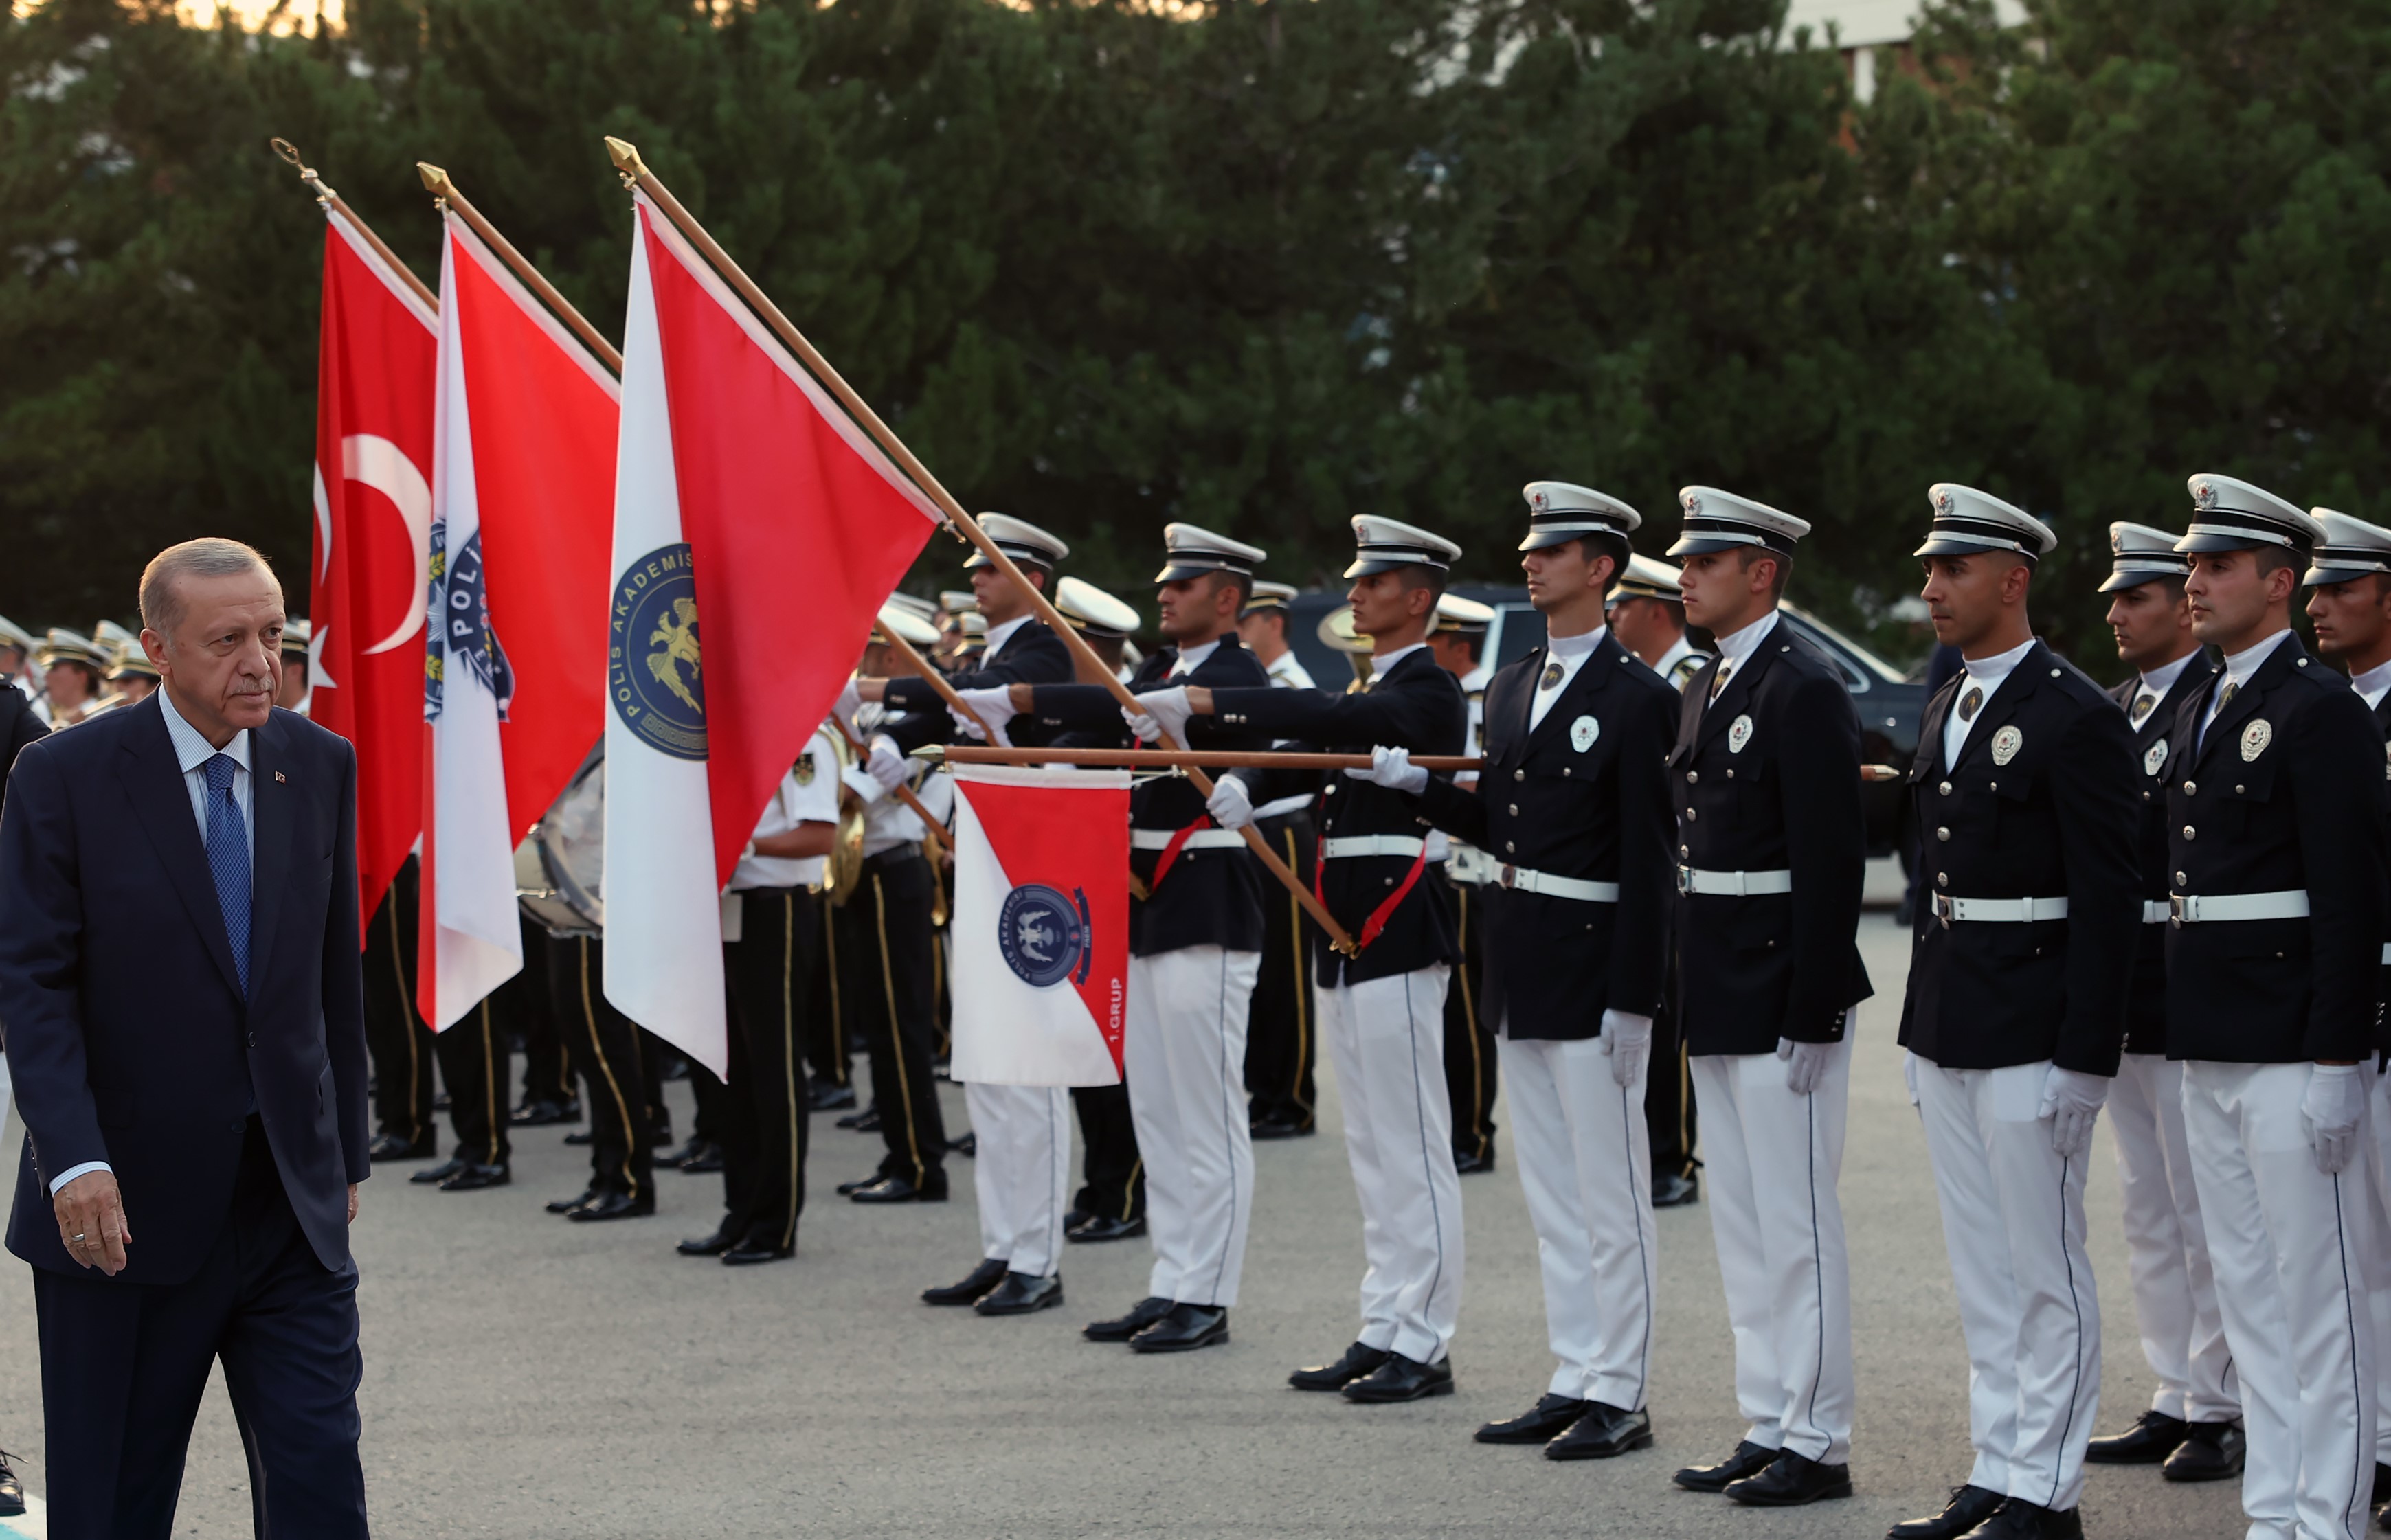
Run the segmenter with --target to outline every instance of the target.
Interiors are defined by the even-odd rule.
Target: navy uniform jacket
[[[2364,703],[2340,674],[2314,661],[2295,635],[2283,640],[2220,712],[2195,753],[2194,738],[2217,682],[2182,700],[2166,766],[2171,892],[2198,896],[2306,890],[2312,913],[2307,918],[2170,926],[2167,941],[2169,1058],[2254,1064],[2362,1058],[2372,1049],[2385,922],[2383,740]]]
[[[355,756],[347,740],[278,708],[251,739],[253,837],[251,990],[244,1003],[198,823],[156,696],[27,747],[16,762],[0,826],[0,1028],[28,1134],[7,1238],[7,1250],[34,1265],[97,1284],[176,1285],[190,1278],[219,1237],[230,1213],[252,1093],[286,1194],[318,1262],[336,1273],[350,1264],[346,1186],[367,1179],[369,1134],[355,836]],[[96,1160],[112,1166],[136,1239],[114,1279],[73,1263],[58,1234],[48,1186],[55,1174]]]
[[[1067,683],[1075,677],[1074,662],[1067,644],[1042,622],[1033,618],[1021,624],[978,670],[949,675],[947,681],[957,692],[1017,684],[1044,685]],[[907,713],[883,728],[906,754],[931,743],[951,741],[954,731],[953,719],[931,682],[913,675],[887,680],[883,699],[889,708]],[[1016,717],[1005,731],[1015,744],[1025,747],[1046,747],[1053,734],[1031,718]]]
[[[1483,767],[1475,794],[1433,777],[1418,800],[1437,827],[1484,850],[1503,864],[1551,876],[1618,883],[1620,902],[1603,903],[1504,888],[1499,880],[1483,885],[1481,1016],[1516,1040],[1579,1040],[1596,1037],[1606,1008],[1647,1016],[1659,1014],[1665,982],[1667,904],[1673,875],[1664,766],[1677,698],[1674,688],[1604,635],[1532,732],[1528,725],[1536,686],[1549,658],[1543,647],[1495,674],[1485,693]]]
[[[2125,717],[2098,685],[2037,642],[1984,705],[1949,771],[1942,766],[1944,727],[1966,676],[1957,676],[1928,702],[1909,783],[1921,866],[1933,898],[2067,898],[2066,918],[2036,921],[1942,921],[1932,904],[1919,905],[1900,1042],[1945,1069],[1994,1069],[2047,1059],[2075,1072],[2113,1076],[2118,1067],[2141,910],[2135,836],[2139,825],[2139,770]],[[1997,764],[1996,740],[2016,728],[2015,753]]]
[[[1715,701],[1708,699],[1718,664],[1704,666],[1687,687],[1669,760],[1669,788],[1675,802],[1678,863],[1704,871],[1791,871],[1791,894],[1676,894],[1675,915],[1680,960],[1679,1000],[1687,1046],[1691,1054],[1754,1055],[1774,1052],[1779,1038],[1823,1043],[1842,1041],[1847,1008],[1873,992],[1855,943],[1865,877],[1866,831],[1859,771],[1861,733],[1850,696],[1835,665],[1780,622],[1729,679]]]
[[[1143,956],[1201,944],[1259,953],[1263,940],[1262,884],[1268,880],[1249,849],[1183,849],[1162,883],[1153,884],[1161,851],[1131,850],[1131,870],[1149,895],[1131,905],[1131,954]],[[1231,632],[1197,667],[1174,681],[1169,676],[1179,657],[1176,647],[1167,647],[1143,660],[1131,683],[1131,690],[1152,690],[1170,684],[1215,688],[1270,686],[1267,671]],[[1032,706],[1041,728],[1092,742],[1097,733],[1127,734],[1117,698],[1101,685],[1038,686]],[[1170,775],[1139,782],[1130,794],[1131,828],[1175,832],[1191,825],[1214,828],[1192,779]],[[1223,724],[1216,715],[1192,717],[1185,727],[1191,749],[1268,750],[1268,735]]]
[[[2138,674],[2108,692],[2128,713],[2128,726],[2133,732],[2143,812],[2138,834],[2143,900],[2165,905],[2168,895],[2167,822],[2165,769],[2174,734],[2176,712],[2187,696],[2203,690],[2217,669],[2204,651],[2193,655],[2178,677],[2136,729],[2131,727],[2130,710],[2142,687]],[[2130,995],[2125,1052],[2140,1054],[2164,1054],[2166,1046],[2166,926],[2146,922],[2140,928]]]
[[[1458,755],[1467,741],[1467,704],[1458,681],[1420,646],[1352,695],[1271,687],[1225,689],[1213,694],[1215,717],[1225,726],[1251,729],[1261,739],[1301,738],[1337,751],[1368,755],[1374,744],[1406,748],[1416,755]],[[1381,978],[1459,960],[1456,932],[1443,884],[1424,869],[1373,943],[1354,960],[1338,955],[1325,932],[1315,931],[1315,979],[1322,988]],[[1426,838],[1431,828],[1414,797],[1336,772],[1240,772],[1256,806],[1314,786],[1319,791],[1319,840],[1376,835]],[[1414,869],[1412,857],[1389,855],[1321,860],[1320,882],[1326,907],[1358,941],[1366,919]]]
[[[2382,702],[2372,710],[2373,721],[2385,744],[2385,762],[2384,788],[2386,884],[2385,888],[2386,925],[2391,925],[2391,694],[2386,694]],[[2384,955],[2386,962],[2378,985],[2373,1047],[2379,1057],[2391,1057],[2391,1009],[2386,1009],[2386,1003],[2391,1001],[2391,931],[2387,931]]]

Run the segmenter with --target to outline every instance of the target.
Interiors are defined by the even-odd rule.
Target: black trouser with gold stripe
[[[1253,1121],[1273,1118],[1309,1129],[1314,1123],[1316,1041],[1307,963],[1314,927],[1292,894],[1272,886],[1264,897],[1265,926],[1257,982],[1250,1000],[1244,1074]],[[1316,836],[1308,810],[1259,822],[1259,832],[1308,888],[1313,880]]]
[[[368,927],[366,950],[362,960],[365,1025],[375,1085],[376,1131],[429,1148],[434,1142],[433,1037],[416,1007],[420,867],[411,854],[398,870]]]
[[[523,1038],[525,1059],[521,1098],[525,1105],[543,1100],[563,1105],[575,1099],[569,1058],[553,1007],[554,993],[549,981],[547,932],[525,914],[521,919],[524,968],[518,977],[523,986],[512,1029]]]
[[[937,1039],[931,912],[935,883],[927,863],[916,847],[905,846],[867,857],[857,888],[842,911],[841,932],[847,942],[841,986],[865,1038],[886,1151],[879,1170],[929,1188],[943,1183],[946,1139],[932,1066]]]
[[[510,1061],[509,1034],[530,986],[525,975],[519,972],[435,1038],[434,1046],[442,1082],[448,1094],[450,1118],[457,1140],[456,1156],[481,1165],[505,1165],[510,1160],[508,1089]]]
[[[802,1021],[804,1059],[814,1082],[826,1086],[848,1086],[851,1083],[847,1034],[849,1028],[837,932],[840,927],[851,924],[843,909],[826,901],[817,903],[817,952],[820,961],[808,981]]]
[[[729,1072],[717,1136],[724,1152],[725,1233],[745,1245],[783,1249],[793,1246],[804,1199],[809,1099],[800,1063],[808,989],[821,956],[821,900],[806,889],[765,888],[741,891],[741,939],[724,946],[730,1011]]]
[[[653,1148],[646,1111],[650,1101],[639,1041],[640,1028],[604,998],[601,941],[595,936],[549,936],[547,940],[551,1000],[574,1062],[583,1083],[583,1100],[590,1115],[592,1189],[622,1193],[636,1200],[652,1196]]]
[[[1454,1147],[1457,1161],[1484,1160],[1493,1156],[1495,1125],[1492,1113],[1498,1087],[1494,1024],[1485,1020],[1479,1008],[1481,980],[1481,923],[1485,912],[1477,885],[1452,881],[1440,874],[1453,897],[1462,958],[1451,975],[1444,1004],[1443,1057],[1451,1109]]]
[[[1084,1184],[1071,1200],[1071,1210],[1083,1214],[1125,1221],[1141,1217],[1145,1212],[1144,1174],[1135,1134],[1128,1088],[1124,1083],[1111,1085],[1075,1087],[1071,1092],[1084,1143]]]

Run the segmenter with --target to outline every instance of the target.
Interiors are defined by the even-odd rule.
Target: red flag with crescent
[[[436,313],[337,211],[329,210],[322,288],[318,418],[308,613],[311,622],[309,712],[315,721],[352,740],[358,757],[358,860],[361,917],[371,918],[420,832],[427,734],[424,717],[424,623],[437,372]]]

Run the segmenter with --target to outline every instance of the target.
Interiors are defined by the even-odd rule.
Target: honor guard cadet
[[[2192,521],[2177,548],[2192,561],[2186,585],[2195,636],[2222,652],[2223,672],[2181,702],[2165,765],[2170,874],[2167,1055],[2182,1062],[2187,1131],[2227,1341],[2239,1376],[2247,1444],[2242,1498],[2255,1534],[2354,1535],[2366,1520],[2376,1444],[2375,1335],[2360,1290],[2376,1224],[2363,1150],[2370,1136],[2365,1059],[2373,1046],[2385,923],[2382,738],[2360,697],[2307,654],[2289,626],[2300,573],[2327,532],[2312,516],[2261,489],[2223,475],[2191,477]]]
[[[1313,927],[1293,893],[1273,893],[1264,888],[1267,917],[1258,978],[1250,1004],[1245,1076],[1252,1136],[1260,1140],[1301,1136],[1316,1133],[1312,998],[1303,963]],[[1273,687],[1308,690],[1317,687],[1288,644],[1289,604],[1298,592],[1291,584],[1257,579],[1239,622],[1240,642],[1262,663]],[[1305,886],[1312,883],[1316,836],[1311,814],[1312,791],[1301,789],[1255,808],[1255,828]]]
[[[1494,1025],[1513,1123],[1514,1150],[1541,1258],[1549,1344],[1557,1363],[1545,1392],[1526,1413],[1480,1428],[1481,1444],[1542,1444],[1549,1459],[1609,1457],[1652,1444],[1648,1392],[1658,1257],[1643,1102],[1652,1024],[1663,994],[1665,912],[1672,867],[1664,766],[1677,697],[1609,635],[1603,606],[1641,517],[1623,502],[1583,486],[1539,481],[1523,489],[1532,512],[1520,547],[1529,597],[1545,621],[1545,645],[1495,674],[1486,691],[1484,768],[1474,794],[1410,766],[1401,748],[1375,750],[1374,780],[1415,791],[1434,825],[1492,854],[1501,865],[1485,892],[1483,1013]]]
[[[1492,1113],[1499,1084],[1493,1028],[1479,1010],[1482,960],[1479,906],[1473,897],[1500,864],[1465,841],[1454,841],[1438,876],[1448,884],[1461,956],[1449,983],[1444,1007],[1444,1057],[1457,1173],[1465,1174],[1494,1170],[1496,1126]],[[1483,696],[1493,673],[1481,657],[1495,611],[1490,606],[1448,593],[1440,597],[1428,643],[1440,664],[1458,678],[1468,704],[1469,725],[1465,754],[1474,757],[1481,751]],[[1476,776],[1454,776],[1456,785],[1474,786]]]
[[[44,722],[54,729],[73,725],[93,712],[104,692],[103,677],[109,660],[89,637],[65,628],[51,628],[34,653],[34,661],[44,671],[44,696],[35,703]]]
[[[282,682],[278,689],[277,704],[304,715],[308,715],[312,691],[310,659],[312,629],[307,617],[292,617],[288,621],[280,644],[283,670]]]
[[[1678,569],[1666,562],[1635,553],[1607,597],[1607,622],[1622,647],[1652,668],[1683,695],[1693,676],[1711,661],[1713,655],[1694,646],[1687,634],[1687,621]]]
[[[1969,1355],[1972,1471],[1941,1513],[1893,1526],[1893,1540],[2016,1540],[2077,1536],[2085,1450],[2098,1408],[2100,1319],[2085,1238],[2085,1165],[2094,1124],[2118,1065],[2141,906],[2136,855],[2139,775],[2126,719],[2097,686],[2035,638],[2026,610],[2034,570],[2057,539],[2042,521],[1981,491],[1938,483],[1931,534],[1918,551],[1927,572],[1922,594],[1939,640],[1960,648],[1966,669],[1929,701],[1909,780],[1922,870],[1932,871],[1931,901],[1918,914],[1900,1037],[1933,1170]]]
[[[1057,610],[1118,679],[1126,684],[1134,667],[1126,663],[1130,636],[1141,622],[1135,608],[1074,575],[1061,578],[1053,601]]]
[[[1448,1350],[1457,1315],[1464,1262],[1460,1188],[1454,1164],[1441,1042],[1443,993],[1459,949],[1442,890],[1424,878],[1447,847],[1410,797],[1369,782],[1338,776],[1321,785],[1315,893],[1353,938],[1357,955],[1346,956],[1322,934],[1314,949],[1315,1017],[1335,1058],[1350,1159],[1363,1213],[1366,1269],[1361,1290],[1362,1334],[1336,1362],[1293,1373],[1292,1385],[1366,1402],[1403,1401],[1452,1392]],[[1457,545],[1421,529],[1373,515],[1353,519],[1357,558],[1346,571],[1355,626],[1376,645],[1370,685],[1348,695],[1260,687],[1219,690],[1180,687],[1141,697],[1174,738],[1191,713],[1218,715],[1220,725],[1361,752],[1376,743],[1427,754],[1456,754],[1466,743],[1467,704],[1455,679],[1436,664],[1425,643]],[[1208,807],[1224,825],[1306,784],[1305,773],[1245,771],[1221,776]]]
[[[1668,764],[1676,816],[1674,937],[1680,971],[1675,999],[1697,1094],[1707,1114],[1712,1222],[1737,1350],[1737,1399],[1750,1431],[1725,1460],[1676,1472],[1676,1484],[1753,1506],[1789,1506],[1850,1495],[1849,1448],[1855,1398],[1847,1246],[1837,1187],[1844,1144],[1852,1031],[1857,1003],[1873,993],[1855,944],[1866,865],[1859,723],[1837,665],[1781,623],[1777,609],[1806,521],[1707,486],[1681,489],[1682,535],[1668,554],[1682,558],[1685,614],[1717,636],[1721,654],[1688,682]]]
[[[2162,1464],[2169,1481],[2215,1480],[2241,1474],[2242,1451],[2238,1389],[2223,1332],[2184,1123],[2181,1066],[2166,1058],[2165,943],[2168,908],[2165,765],[2178,706],[2205,687],[2215,669],[2195,639],[2184,590],[2190,560],[2174,549],[2177,535],[2148,526],[2120,521],[2110,526],[2113,570],[2100,589],[2112,597],[2107,618],[2130,676],[2109,693],[2126,711],[2134,739],[2142,803],[2139,834],[2143,920],[2136,954],[2123,1058],[2107,1105],[2116,1149],[2130,1276],[2143,1353],[2158,1382],[2150,1408],[2124,1433],[2091,1440],[2086,1458],[2092,1463]]]

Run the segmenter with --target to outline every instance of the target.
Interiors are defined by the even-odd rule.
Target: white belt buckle
[[[1938,892],[1932,895],[1932,912],[1943,928],[1947,930],[1953,922],[1955,916],[1955,904],[1948,896]]]
[[[2169,923],[2172,929],[2180,929],[2184,924],[2197,921],[2196,901],[2189,899],[2187,895],[2170,893],[2169,899]]]
[[[1679,895],[1692,895],[1694,892],[1693,878],[1693,867],[1680,864],[1676,869],[1676,888]]]
[[[1501,866],[1497,879],[1499,885],[1506,890],[1512,890],[1515,886],[1515,879],[1519,869],[1514,864],[1506,863]]]

